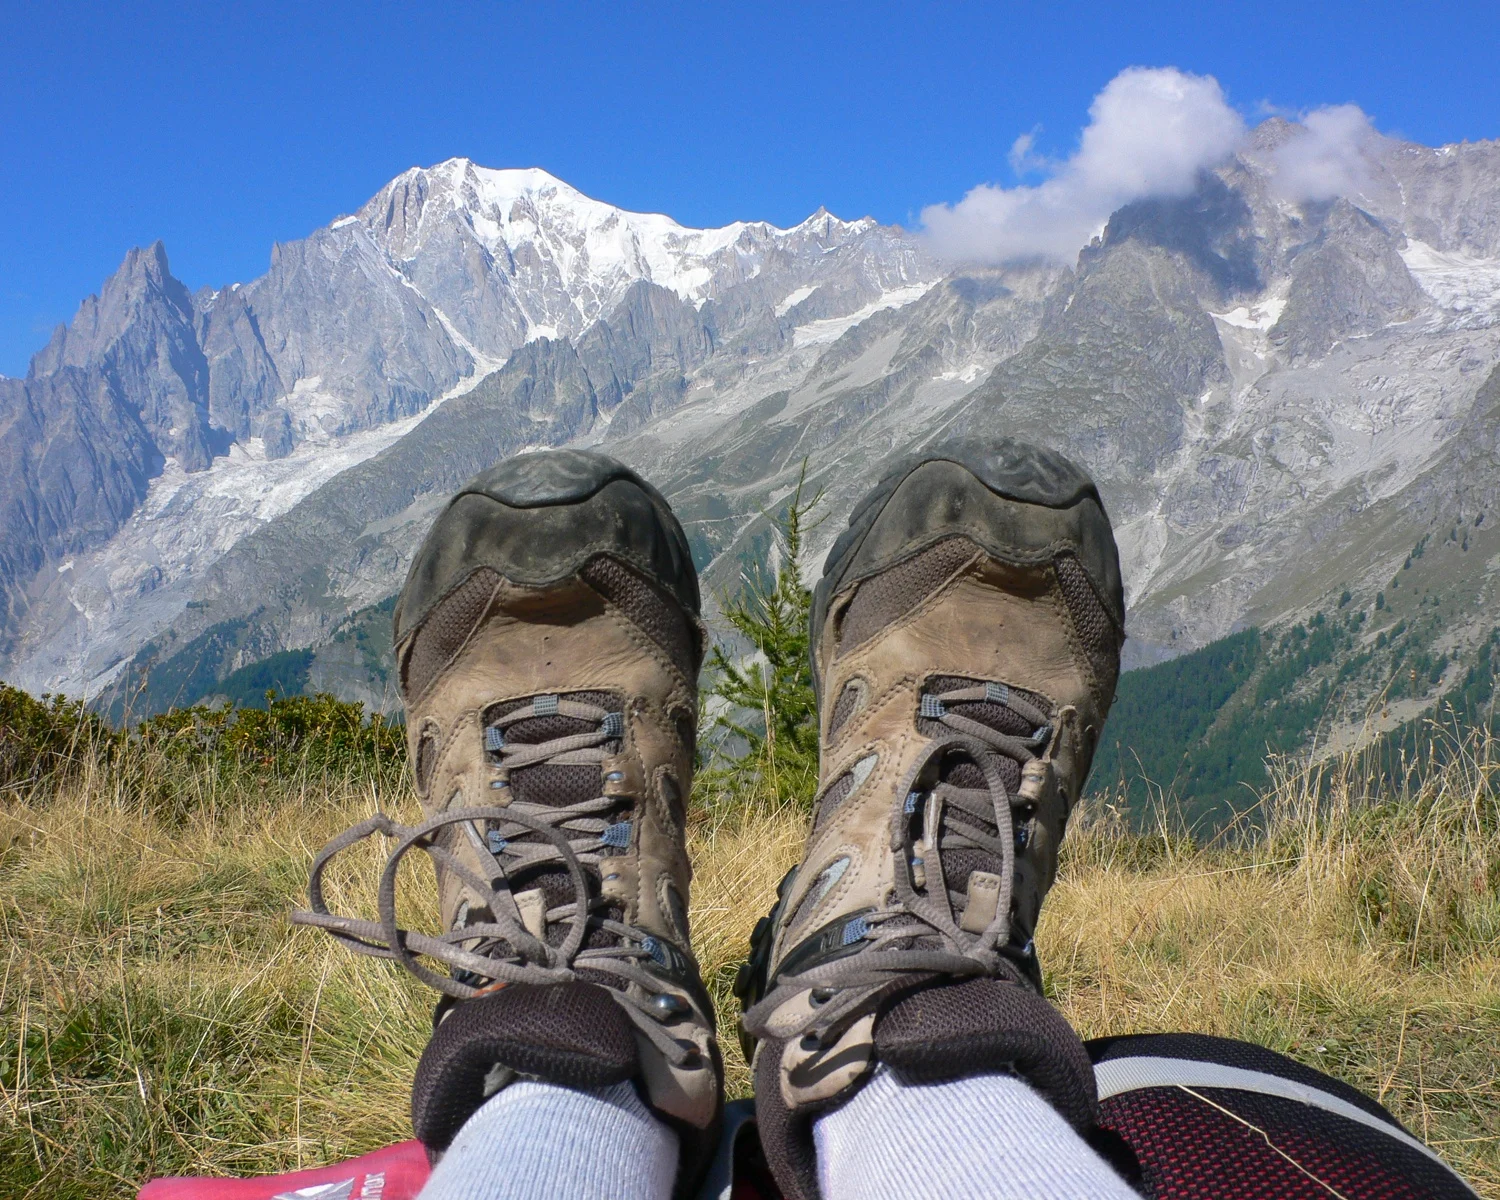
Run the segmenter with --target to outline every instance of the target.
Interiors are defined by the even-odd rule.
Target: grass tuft
[[[147,1176],[174,1173],[270,1173],[347,1157],[408,1136],[408,1086],[428,1030],[431,995],[393,965],[355,957],[319,932],[288,926],[286,913],[303,902],[311,855],[336,831],[382,807],[409,821],[417,803],[388,764],[302,756],[288,769],[167,758],[139,738],[97,756],[69,747],[69,770],[23,776],[0,797],[0,1196],[129,1197]],[[1076,813],[1038,937],[1050,994],[1085,1035],[1183,1028],[1254,1040],[1344,1078],[1378,1097],[1493,1199],[1500,1195],[1500,782],[1495,743],[1473,733],[1432,769],[1414,771],[1396,792],[1374,783],[1357,756],[1274,765],[1256,829],[1202,846],[1162,817],[1155,832],[1141,832],[1104,798]],[[720,1014],[731,1095],[745,1095],[750,1079],[736,1044],[730,984],[751,930],[801,849],[806,801],[757,782],[748,796],[699,798],[692,827],[694,940]],[[338,910],[373,912],[380,859],[369,846],[328,880]],[[436,908],[430,876],[414,870],[410,913]]]

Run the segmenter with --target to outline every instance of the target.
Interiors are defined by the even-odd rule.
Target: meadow
[[[319,932],[288,925],[287,912],[304,903],[307,864],[328,837],[379,808],[409,819],[417,809],[386,731],[336,755],[316,721],[267,741],[290,709],[232,747],[200,721],[178,718],[170,736],[124,738],[85,723],[28,775],[12,752],[0,806],[0,1188],[5,1197],[130,1196],[147,1176],[171,1173],[266,1173],[327,1162],[408,1137],[408,1083],[429,1029],[430,995],[394,965],[356,957]],[[1175,825],[1170,796],[1143,823],[1100,797],[1075,814],[1039,936],[1048,992],[1085,1035],[1180,1028],[1254,1039],[1372,1092],[1492,1199],[1500,1195],[1500,747],[1483,734],[1432,731],[1450,744],[1395,786],[1368,775],[1359,755],[1273,763],[1258,822],[1202,845]],[[804,807],[769,784],[711,772],[694,799],[694,941],[719,1010],[731,1095],[748,1090],[729,986],[751,929],[800,849]],[[373,847],[331,881],[334,904],[373,912],[379,858]],[[405,903],[413,920],[432,908],[431,880],[413,871]]]

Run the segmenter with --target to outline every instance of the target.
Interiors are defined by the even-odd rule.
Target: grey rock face
[[[100,369],[60,366],[43,376],[24,380],[0,379],[0,575],[8,579],[31,579],[47,562],[60,560],[104,543],[146,494],[149,477],[160,468],[160,456],[140,414],[122,397],[117,382]],[[15,628],[32,617],[25,595],[18,589],[0,592],[0,627]]]
[[[65,367],[98,370],[109,379],[116,393],[137,411],[161,453],[176,457],[188,471],[206,469],[222,439],[213,429],[208,410],[208,367],[195,333],[193,302],[185,287],[171,275],[163,245],[159,241],[146,250],[131,250],[119,271],[107,282],[100,295],[85,299],[70,326],[57,328],[49,345],[34,357],[28,379],[46,378]]]
[[[237,291],[221,308],[217,302],[205,318],[204,342],[216,355],[210,362],[210,375],[218,375],[221,354],[226,362],[225,378],[214,393],[215,412],[224,414],[237,438],[247,436],[256,417],[277,404],[298,416],[297,440],[319,433],[339,435],[411,416],[473,368],[473,358],[449,336],[431,305],[394,270],[382,250],[358,224],[318,231],[306,240],[275,246],[269,274]]]
[[[197,299],[199,340],[205,356],[212,364],[209,376],[209,407],[214,421],[240,439],[252,433],[257,416],[286,391],[260,327],[259,316],[250,305],[244,289],[236,286],[217,292],[202,293]]]
[[[1430,525],[1500,503],[1494,387],[1500,356],[1500,157],[1492,145],[1431,149],[1383,142],[1358,196],[1296,204],[1279,195],[1267,164],[1295,128],[1272,120],[1238,160],[1202,178],[1194,195],[1122,208],[1072,269],[1034,265],[986,269],[939,267],[904,231],[818,214],[790,231],[753,223],[704,232],[597,204],[541,172],[490,172],[461,160],[403,174],[357,212],[278,254],[261,281],[191,299],[190,323],[207,365],[208,425],[238,442],[196,475],[171,466],[141,494],[117,487],[124,524],[62,573],[45,566],[29,582],[7,670],[34,686],[100,687],[126,668],[163,689],[211,650],[219,674],[276,650],[314,647],[334,678],[368,698],[380,689],[330,647],[332,634],[394,593],[427,523],[450,490],[499,458],[533,446],[602,444],[662,488],[681,515],[711,598],[767,545],[766,521],[802,468],[827,495],[821,547],[890,457],[952,432],[999,432],[1061,449],[1094,472],[1120,534],[1135,660],[1171,654],[1248,624],[1290,620],[1351,589],[1367,603]],[[1500,613],[1479,557],[1463,582],[1476,623]]]
[[[1290,287],[1285,312],[1270,332],[1272,342],[1292,359],[1323,356],[1338,342],[1350,337],[1366,336],[1417,315],[1425,306],[1425,297],[1398,252],[1405,239],[1347,201],[1337,200],[1329,208],[1315,239],[1297,252],[1291,263]]]

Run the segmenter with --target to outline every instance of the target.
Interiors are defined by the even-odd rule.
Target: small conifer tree
[[[774,570],[757,563],[744,569],[739,593],[720,602],[724,620],[756,650],[748,659],[737,662],[715,644],[708,661],[715,680],[706,694],[724,703],[711,728],[742,751],[735,758],[714,762],[704,778],[708,793],[742,799],[756,795],[768,800],[809,802],[816,785],[818,758],[818,728],[809,654],[809,615],[812,595],[802,580],[809,516],[822,499],[822,492],[807,496],[804,461],[794,492],[773,524]]]

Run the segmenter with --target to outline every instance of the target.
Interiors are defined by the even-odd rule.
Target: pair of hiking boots
[[[714,1013],[689,945],[686,825],[698,719],[697,680],[706,638],[689,544],[663,497],[628,468],[600,454],[564,450],[522,455],[481,474],[449,503],[417,554],[395,612],[395,645],[413,769],[426,820],[409,829],[379,815],[334,840],[313,865],[310,922],[369,953],[396,958],[444,995],[413,1088],[416,1136],[437,1156],[486,1098],[520,1076],[585,1089],[634,1080],[646,1103],[681,1135],[679,1194],[689,1194],[713,1150],[724,1100]],[[820,705],[820,772],[809,840],[736,981],[753,1056],[760,1141],[786,1196],[817,1196],[812,1120],[852,1095],[880,1062],[907,1080],[932,1081],[1003,1069],[1021,1074],[1082,1131],[1098,1113],[1093,1072],[1080,1040],[1042,996],[1032,932],[1117,682],[1124,607],[1115,541],[1093,482],[1069,461],[1040,448],[1003,440],[955,442],[898,463],[856,507],[814,593],[810,642]],[[376,832],[396,839],[373,922],[329,914],[321,879],[334,854]],[[414,848],[436,863],[443,932],[427,935],[397,927],[396,873]]]

